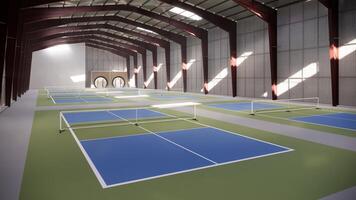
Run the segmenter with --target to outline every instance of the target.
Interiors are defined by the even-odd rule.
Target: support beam
[[[43,41],[32,45],[32,51],[39,50],[50,47],[51,46],[66,43],[78,43],[83,42],[91,46],[95,46],[95,48],[99,48],[122,56],[125,57],[133,56],[134,60],[134,68],[137,69],[137,53],[134,52],[128,49],[121,48],[116,46],[110,45],[111,44],[115,44],[116,41],[112,41],[105,39],[107,38],[102,38],[102,40],[109,43],[109,44],[106,43],[101,43],[94,40],[92,39],[101,40],[101,38],[99,37],[87,35],[88,36],[74,37],[68,37],[64,39],[55,39],[48,41]],[[128,69],[128,74],[130,74],[130,69]]]
[[[5,69],[6,77],[5,88],[6,86],[5,95],[5,103],[6,107],[11,105],[11,100],[13,88],[13,79],[14,73],[16,53],[17,38],[18,6],[17,1],[9,1],[8,12],[8,23],[6,49],[6,61]]]
[[[4,24],[0,24],[0,100],[1,102],[2,94],[1,96],[2,92],[3,84],[2,86],[3,80],[4,66],[5,62],[4,62],[6,46],[6,39],[7,31],[7,27],[6,23],[2,23]]]
[[[150,11],[144,9],[129,5],[109,5],[105,6],[86,6],[74,7],[52,8],[37,8],[22,10],[26,20],[25,23],[32,22],[40,21],[52,18],[61,17],[61,16],[70,15],[81,13],[91,12],[108,11],[128,11],[137,13],[162,21],[178,28],[193,36],[201,39],[203,45],[204,43],[207,48],[208,44],[207,37],[204,36],[207,35],[207,31],[171,18],[166,17]],[[205,61],[207,62],[203,62],[203,69],[207,72],[203,72],[204,74],[208,74],[208,60]],[[209,56],[204,54],[209,52],[203,51],[203,58]],[[204,80],[204,85],[207,84],[208,80]],[[209,91],[205,90],[205,95]]]
[[[167,48],[169,48],[170,44],[169,42],[160,39],[145,35],[132,31],[118,27],[106,24],[102,24],[98,25],[87,25],[68,27],[63,27],[51,29],[40,32],[36,32],[29,34],[28,38],[49,37],[54,34],[60,32],[73,31],[80,30],[97,29],[99,28],[113,30],[120,32],[127,33],[127,34],[137,36],[144,39],[144,41],[150,43],[154,45],[163,47],[165,49],[165,53],[170,53]],[[153,70],[155,70],[157,66],[157,52],[156,48],[151,48],[152,53],[153,57]],[[154,72],[154,79],[155,89],[157,89],[157,72]],[[167,63],[167,59],[166,57],[166,61]]]
[[[269,38],[270,60],[271,73],[272,95],[272,99],[275,100],[277,99],[277,11],[274,9],[263,4],[258,1],[254,0],[233,0],[241,6],[248,10],[254,14],[261,19],[268,23]]]
[[[154,63],[157,63],[157,46],[156,46],[143,42],[129,38],[106,32],[102,31],[80,31],[78,32],[61,33],[57,34],[38,39],[34,39],[33,42],[38,42],[44,40],[48,40],[61,37],[70,36],[90,35],[94,34],[98,34],[118,39],[125,40],[132,43],[143,47],[151,51],[153,56],[153,59],[155,59]],[[143,69],[144,75],[143,73],[144,82],[148,81],[147,80],[147,74],[146,76],[147,69],[147,62],[146,51],[142,52],[142,61]],[[153,69],[156,66],[152,66]]]
[[[7,0],[3,2],[1,7],[0,8],[0,103],[1,105],[2,98],[3,80],[4,70],[5,66],[4,65],[5,63],[4,58],[5,60],[6,50],[6,45],[7,27],[7,17],[8,11],[7,13],[8,6],[8,2]]]
[[[216,26],[228,32],[229,36],[230,52],[230,64],[232,79],[232,93],[233,97],[237,96],[237,72],[236,68],[237,48],[237,44],[236,40],[237,36],[237,26],[235,22],[223,17],[204,10],[199,8],[177,0],[159,0],[162,2],[176,6],[184,9],[194,13],[200,16],[206,20],[210,22]],[[186,87],[187,85],[187,71],[185,67],[183,65],[183,79],[184,91],[188,90],[187,89]],[[185,64],[187,64],[186,62],[185,60]]]
[[[144,28],[152,31],[164,37],[177,43],[181,46],[182,64],[183,68],[186,65],[187,61],[183,59],[188,57],[186,52],[187,44],[187,40],[184,36],[167,31],[160,29],[156,27],[145,24],[118,16],[97,16],[95,17],[69,18],[59,19],[50,19],[32,23],[28,23],[24,24],[24,30],[29,33],[31,32],[35,32],[43,30],[53,29],[55,27],[72,23],[90,22],[113,21],[129,24],[133,26]],[[165,47],[165,52],[167,79],[167,83],[171,82],[170,75],[170,51]]]
[[[319,0],[319,2],[323,4],[328,10],[328,14],[329,34],[329,53],[330,57],[331,77],[332,100],[332,105],[335,106],[339,105],[339,25],[339,21],[338,23],[339,17],[339,9],[338,0]]]

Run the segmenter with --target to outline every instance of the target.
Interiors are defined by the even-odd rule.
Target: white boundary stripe
[[[284,118],[282,117],[270,116],[263,113],[267,113],[268,112],[262,112],[262,113],[256,112],[257,115],[269,118],[280,119],[287,120],[299,123],[304,123],[319,126],[323,126],[332,128],[341,129],[352,131],[356,131],[356,130],[345,128],[338,127],[334,126],[320,124],[308,122],[301,121],[295,120],[291,118]],[[221,109],[233,112],[241,113],[246,114],[250,112],[239,111],[235,110],[230,110],[222,108],[212,107],[207,105],[203,105],[211,108],[220,109]],[[301,117],[316,116],[318,115],[308,115],[306,116],[299,116]],[[344,112],[333,112],[336,113],[346,113]],[[301,110],[300,108],[299,110]],[[352,112],[351,114],[353,114]],[[297,116],[296,118],[298,118]]]
[[[293,150],[293,149],[283,146],[268,142],[261,140],[251,137],[243,135],[230,131],[222,129],[215,127],[205,124],[195,121],[191,121],[186,119],[182,119],[182,120],[197,124],[202,126],[218,130],[225,132],[227,132],[231,134],[238,135],[242,137],[243,137],[257,141],[279,147],[291,150]],[[167,115],[169,115],[168,113]]]
[[[149,177],[141,179],[119,183],[118,184],[106,185],[100,174],[93,163],[83,147],[76,136],[75,135],[74,131],[70,128],[71,133],[76,140],[76,141],[83,153],[97,178],[104,189],[121,185],[124,185],[137,182],[168,176],[173,175],[204,169],[235,163],[243,161],[248,160],[270,156],[289,152],[293,151],[295,150],[284,146],[261,140],[233,132],[218,128],[194,121],[186,120],[188,119],[178,118],[179,119],[200,125],[204,127],[206,127],[218,130],[243,137],[250,139],[282,148],[286,149],[285,151],[281,151],[273,153],[242,159],[221,163],[217,163],[211,160],[214,164],[202,167],[195,168],[187,170],[179,171],[171,173],[164,174],[157,176]],[[142,127],[139,127],[146,131],[150,132],[155,135],[173,144],[175,143],[154,133]],[[189,150],[189,152],[194,153],[194,152],[187,149],[176,143],[185,150]],[[68,127],[70,127],[66,120],[64,119]],[[129,122],[133,125],[135,123]],[[206,158],[203,155],[202,158]],[[175,116],[171,115],[170,116],[174,117]],[[169,114],[165,114],[167,115],[169,116]],[[197,154],[195,155],[199,155],[201,154]]]
[[[107,185],[106,189],[107,188],[116,187],[116,186],[125,185],[138,182],[155,179],[158,178],[170,176],[184,173],[191,172],[199,170],[211,168],[225,165],[229,164],[236,163],[248,160],[251,160],[259,158],[266,157],[279,154],[285,153],[293,151],[292,149],[284,151],[274,153],[266,154],[259,156],[251,157],[243,159],[235,160],[227,162],[209,165],[207,166],[201,167],[185,170],[175,172],[171,173],[164,174],[156,176],[149,177],[140,179],[136,179],[136,180],[119,183],[115,184]]]
[[[72,136],[74,137],[75,141],[79,147],[81,151],[86,159],[89,165],[97,178],[99,182],[103,189],[108,187],[101,175],[94,164],[89,156],[82,145],[79,140],[75,134],[75,132],[71,129],[68,123],[64,117],[63,119],[67,125],[68,126],[69,126],[69,130]]]
[[[86,103],[90,103],[84,99],[80,96],[79,95],[79,99],[80,99]]]
[[[320,124],[311,122],[307,122],[300,120],[289,118],[288,120],[300,123],[304,123],[313,125],[322,126],[333,128],[337,129],[341,129],[351,131],[356,131],[356,129],[352,129],[340,127],[329,125]],[[277,118],[276,116],[275,118]],[[283,119],[285,119],[284,117]]]
[[[90,141],[103,140],[108,139],[121,138],[137,136],[146,135],[151,135],[150,131],[149,133],[145,132],[146,133],[141,133],[129,135],[124,135],[108,137],[100,138],[87,139],[81,140],[79,141]],[[201,129],[203,127],[198,127],[194,128],[181,129],[175,130],[170,130],[159,132],[157,132],[157,134],[169,132],[184,131],[197,129]]]
[[[113,121],[105,121],[109,123],[110,124],[100,124],[96,125],[82,126],[72,127],[73,130],[85,129],[92,128],[100,128],[104,127],[119,126],[132,125],[132,123],[114,123],[117,122],[122,122],[122,120],[115,120]],[[140,124],[153,123],[168,122],[182,120],[177,118],[171,119],[171,118],[169,119],[164,119],[166,120],[160,119],[156,120],[142,121],[138,121]],[[150,118],[153,119],[155,118]],[[74,124],[77,125],[79,124]],[[113,123],[110,123],[111,122]]]
[[[54,100],[52,96],[49,96],[51,100],[52,100],[54,104],[57,104],[55,100]]]
[[[214,161],[199,154],[193,151],[178,144],[159,135],[141,126],[137,126],[143,130],[148,132],[164,140],[181,148],[202,158],[212,163],[216,164],[218,163]],[[110,113],[120,118],[122,117],[119,116],[109,111],[108,111]],[[136,124],[132,122],[131,122],[134,126]],[[121,118],[124,119],[125,120],[127,119]]]
[[[305,116],[303,117],[312,117],[314,116],[327,118],[336,119],[348,121],[351,121],[356,122],[356,120],[344,118],[338,117],[328,116],[324,116],[327,115],[340,114],[344,114],[341,112],[340,113],[336,113],[322,114],[317,115]],[[302,117],[294,117],[297,118],[304,118]]]
[[[287,118],[272,116],[261,114],[257,114],[264,117],[278,119],[287,120],[298,123],[303,123],[313,125],[320,126],[324,127],[323,126],[337,129],[341,129],[351,131],[356,131],[356,130],[352,129],[345,128],[339,127],[328,125],[320,124],[298,120],[291,118]],[[309,116],[302,116],[299,118],[307,117]],[[316,115],[308,115],[311,116],[318,116]],[[296,117],[294,118],[298,118],[300,117]]]
[[[73,123],[70,125],[79,126],[77,127],[73,127],[73,129],[96,128],[94,127],[104,127],[120,125],[126,125],[131,124],[131,122],[127,124],[101,124],[100,123],[100,122],[105,123],[109,123],[122,122],[123,117],[119,118],[115,115],[113,115],[116,118],[111,120],[98,121],[94,121],[95,124],[95,122],[99,123],[100,125],[95,125],[97,124],[85,126],[80,126],[82,124],[87,124],[92,122],[92,121],[88,121],[82,122]],[[66,112],[68,111],[62,111],[63,116],[65,115],[63,114],[77,113],[96,112],[104,112],[108,113],[109,110],[110,111],[117,111],[136,110],[146,110],[160,114],[164,116],[171,117],[165,113],[160,112],[155,110],[151,110],[150,106],[145,108],[123,109],[115,109],[95,110],[82,112],[78,111],[72,112],[73,111]],[[152,121],[146,121],[148,122],[141,121],[140,123],[158,122],[162,121],[173,121],[178,120],[177,118],[173,119],[163,119],[159,118],[162,116],[153,116],[151,117],[143,117],[138,119],[138,121],[143,120],[148,120],[152,119]],[[124,121],[134,120],[133,119],[135,118],[126,119],[125,117]],[[161,119],[159,120],[153,120],[155,119]],[[108,114],[112,115],[111,112]]]

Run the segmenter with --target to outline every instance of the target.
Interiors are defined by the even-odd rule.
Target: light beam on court
[[[161,104],[153,105],[150,107],[159,108],[171,108],[180,107],[189,106],[200,105],[200,103],[194,102],[180,102],[182,103],[177,103],[165,104]]]
[[[85,82],[85,74],[80,74],[82,75],[78,75],[70,76],[70,80],[71,79],[73,83]]]
[[[114,96],[114,98],[119,99],[124,99],[137,98],[141,98],[150,97],[147,95],[133,95],[131,96]]]

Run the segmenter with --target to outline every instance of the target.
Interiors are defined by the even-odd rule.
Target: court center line
[[[187,148],[174,142],[159,135],[154,132],[151,131],[141,126],[137,126],[140,128],[141,128],[141,129],[153,134],[154,135],[166,141],[183,149],[204,159],[214,164],[218,164],[218,163],[202,155]],[[130,123],[134,125],[136,125],[135,123],[131,122],[128,120],[124,118],[122,118],[122,117],[110,112],[111,111],[106,111],[117,117],[129,122]]]

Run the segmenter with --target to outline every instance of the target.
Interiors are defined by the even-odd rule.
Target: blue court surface
[[[97,103],[112,102],[113,100],[109,98],[99,97],[72,97],[60,98],[52,97],[53,100],[55,104],[62,104],[79,103]]]
[[[92,168],[104,188],[116,186],[170,175],[237,162],[292,151],[291,149],[240,135],[213,128],[197,128],[193,129],[164,132],[155,134],[147,133],[137,135],[121,136],[108,138],[85,140],[79,141],[92,164]]]
[[[219,108],[227,110],[240,111],[247,111],[251,110],[251,103],[249,102],[241,102],[239,103],[228,103],[214,104],[210,104],[207,106],[212,107]],[[274,109],[281,108],[282,106],[272,104],[264,103],[254,103],[254,110]]]
[[[159,112],[147,109],[125,109],[123,110],[107,110],[91,111],[75,112],[63,113],[63,117],[64,116],[66,120],[70,125],[80,123],[84,123],[112,121],[120,121],[131,120],[136,119],[136,114],[138,119],[156,118],[163,117],[167,117],[164,114]]]
[[[334,113],[332,114],[316,115],[304,117],[295,117],[290,119],[292,120],[302,122],[319,125],[345,129],[349,130],[356,131],[356,114],[348,113]]]

